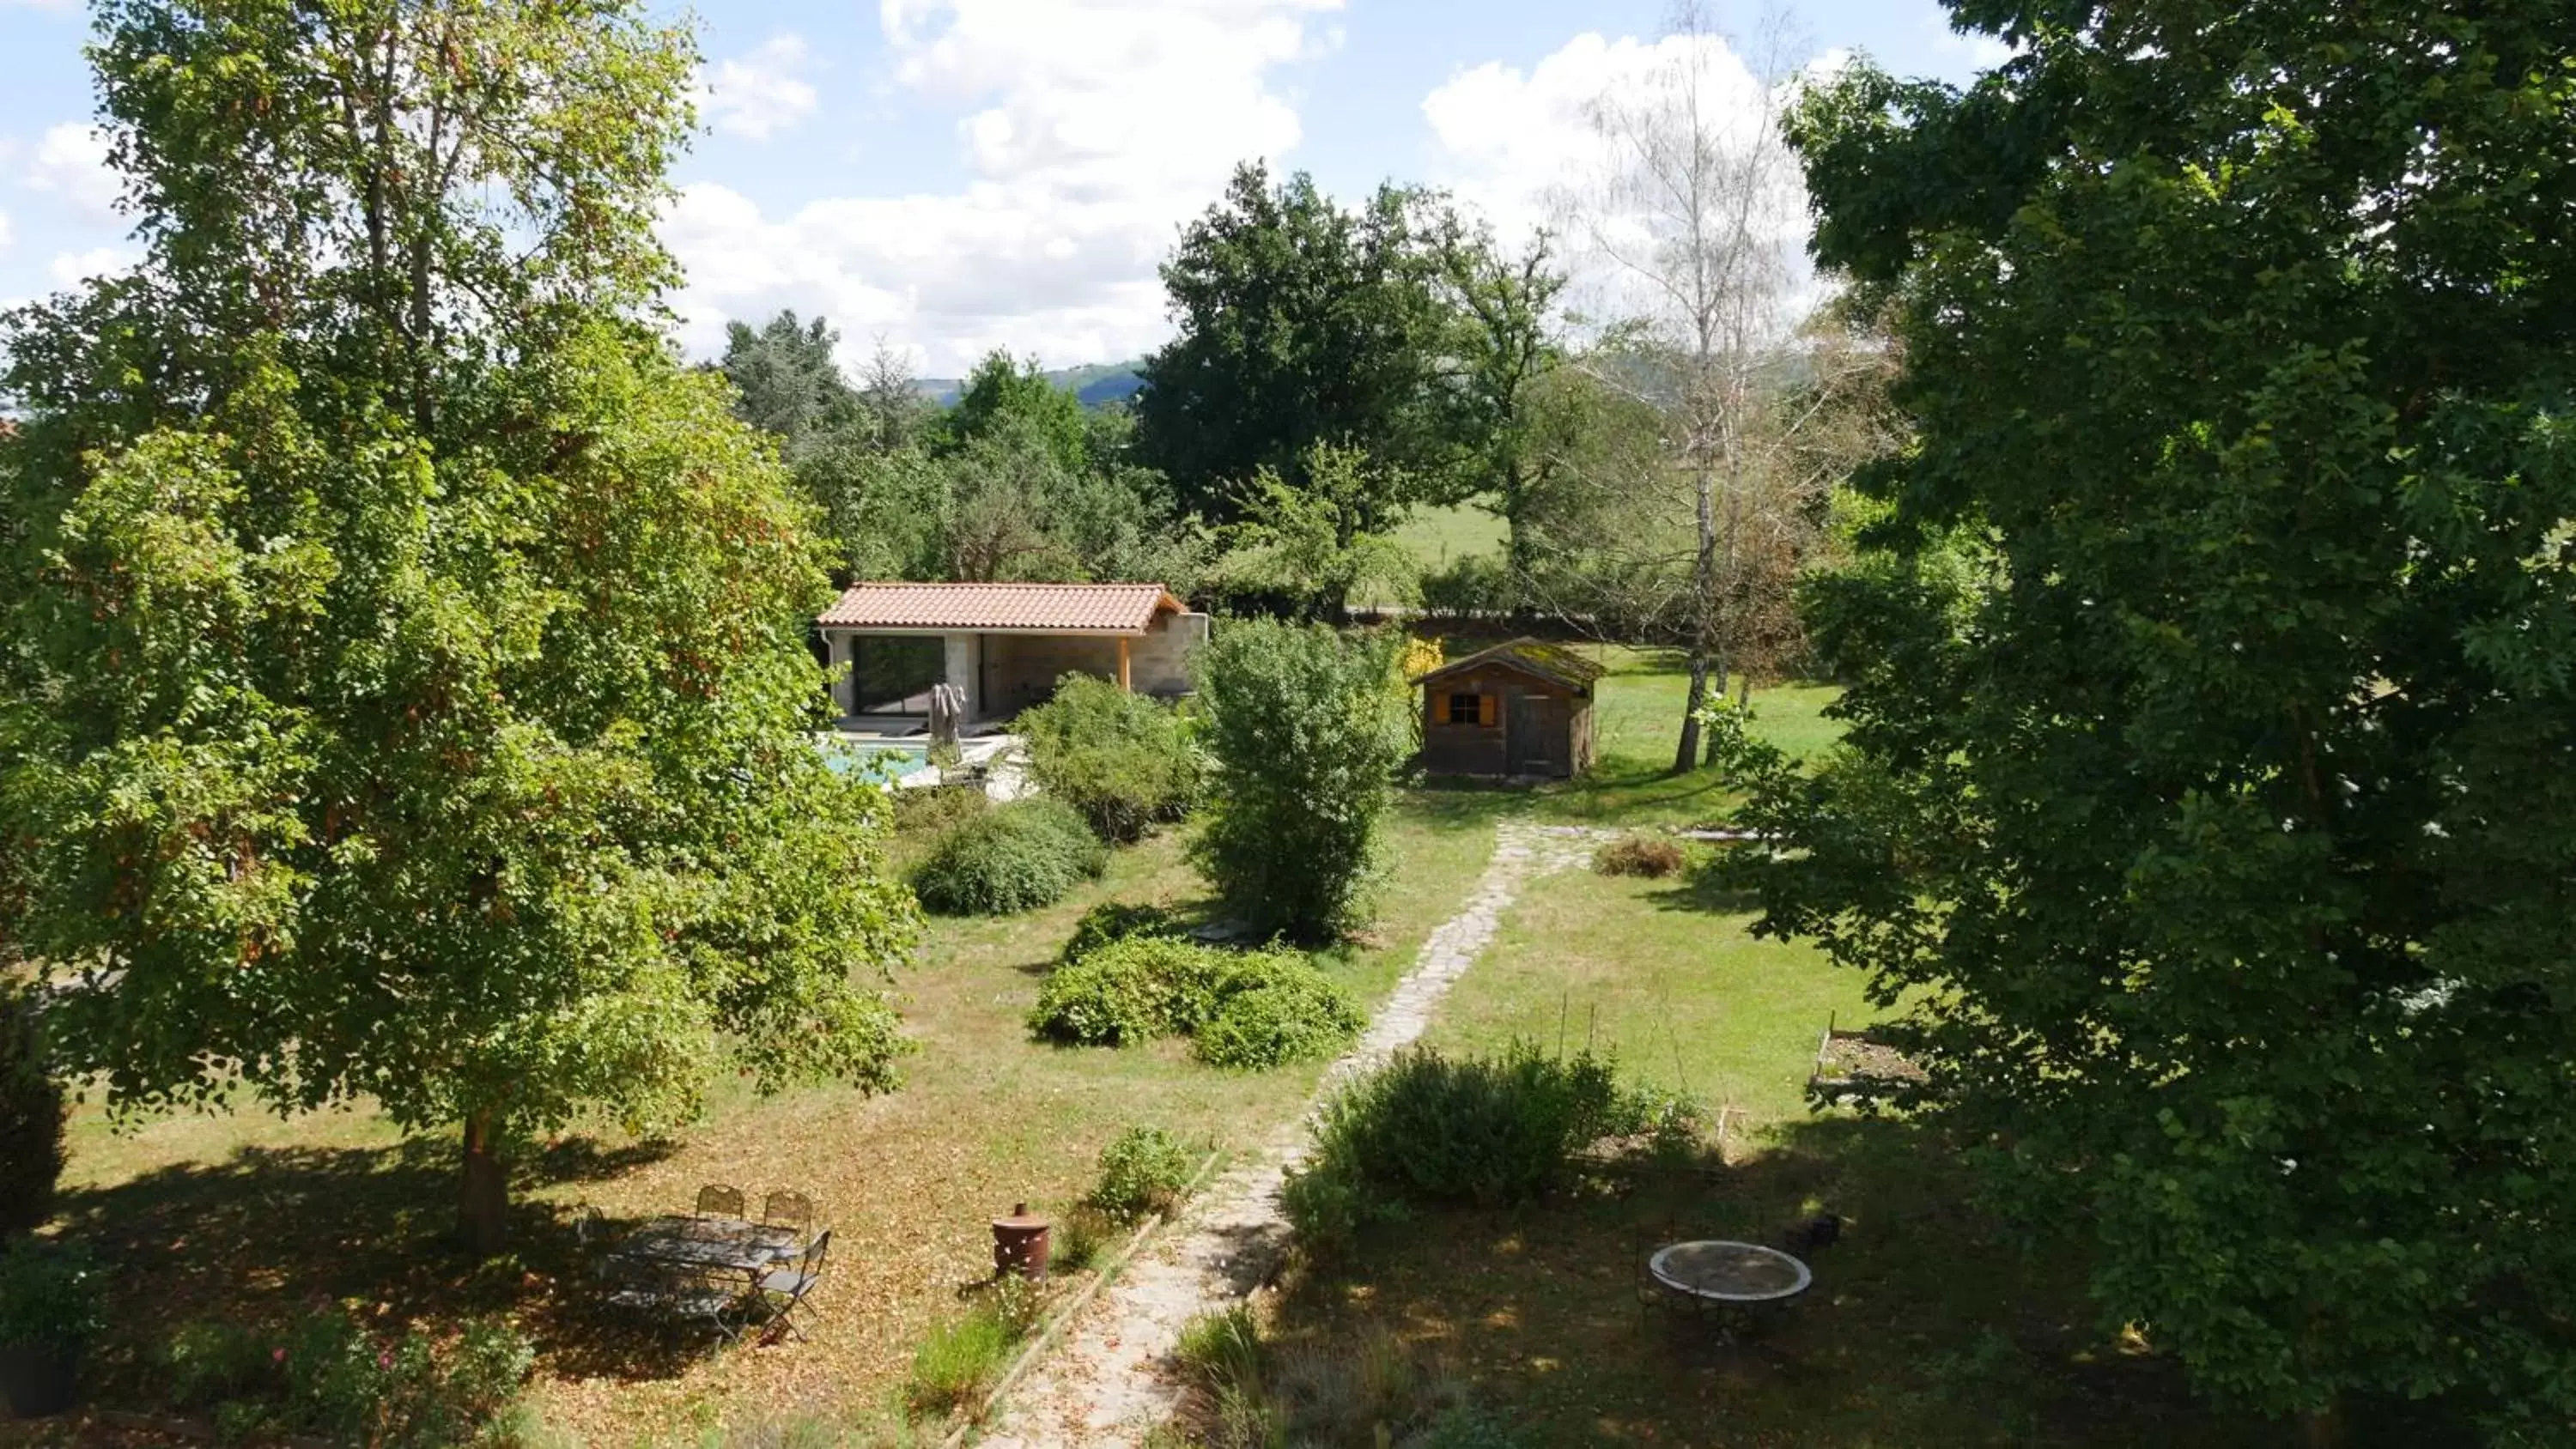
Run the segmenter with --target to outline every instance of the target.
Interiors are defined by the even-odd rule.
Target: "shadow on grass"
[[[1671,885],[1647,892],[1643,898],[1661,910],[1726,915],[1739,915],[1758,911],[1761,903],[1758,894],[1751,888],[1726,880],[1710,861],[1702,860],[1694,863]]]
[[[1315,1349],[1389,1332],[1464,1380],[1532,1444],[1792,1444],[1830,1449],[1897,1444],[2279,1445],[2289,1426],[2217,1414],[2191,1396],[2175,1363],[2106,1338],[2083,1291],[2081,1243],[2032,1240],[1971,1208],[1952,1147],[1930,1129],[1905,1122],[1835,1116],[1791,1124],[1762,1156],[1712,1173],[1594,1181],[1545,1204],[1511,1211],[1430,1211],[1369,1238],[1345,1263],[1301,1269],[1282,1294],[1276,1331],[1285,1346]],[[1823,1209],[1848,1218],[1840,1243],[1810,1255],[1816,1284],[1749,1340],[1729,1344],[1703,1320],[1654,1311],[1640,1292],[1643,1260],[1660,1244],[1704,1237],[1781,1244],[1786,1226]],[[2382,1416],[2389,1427],[2355,1443],[2424,1443],[2425,1422]]]
[[[200,1319],[279,1327],[311,1309],[343,1302],[388,1336],[417,1324],[434,1330],[478,1314],[506,1313],[527,1333],[554,1374],[638,1380],[673,1377],[712,1346],[701,1336],[617,1317],[599,1303],[598,1249],[579,1242],[569,1205],[521,1198],[513,1202],[509,1252],[481,1262],[454,1236],[459,1157],[453,1142],[418,1138],[383,1147],[243,1147],[221,1162],[174,1163],[110,1187],[69,1190],[60,1199],[62,1237],[91,1245],[112,1269],[109,1337],[98,1358],[98,1401],[156,1408],[162,1391],[155,1356],[179,1324]],[[675,1144],[651,1141],[616,1147],[578,1136],[526,1157],[515,1172],[514,1191],[609,1180],[670,1155]],[[632,1223],[605,1222],[609,1242]]]

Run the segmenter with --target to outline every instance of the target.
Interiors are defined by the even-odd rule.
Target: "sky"
[[[1308,172],[1334,196],[1356,200],[1385,179],[1440,186],[1511,238],[1556,216],[1552,208],[1598,159],[1584,107],[1673,59],[1661,4],[1643,0],[709,0],[690,11],[655,3],[658,16],[693,16],[699,35],[701,136],[677,169],[661,232],[689,278],[673,302],[680,342],[695,357],[719,352],[727,318],[759,320],[786,306],[832,321],[853,364],[883,339],[928,376],[955,376],[994,347],[1056,367],[1137,357],[1171,334],[1156,270],[1186,221],[1206,210],[1243,159]],[[134,261],[81,52],[90,22],[76,0],[0,0],[0,45],[15,84],[0,92],[0,302],[40,296]],[[1955,35],[1935,0],[1814,0],[1785,13],[1787,45],[1767,42],[1783,12],[1718,6],[1712,73],[1744,78],[1749,57],[1794,71],[1863,51],[1894,72],[1962,82],[2006,54],[1989,38]]]

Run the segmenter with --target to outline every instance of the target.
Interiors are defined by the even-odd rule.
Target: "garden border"
[[[972,1414],[941,1440],[938,1449],[959,1449],[993,1419],[1009,1394],[1054,1345],[1075,1316],[1116,1277],[1151,1238],[1177,1220],[1184,1204],[1202,1189],[1230,1154],[1223,1147],[1210,1151],[1183,1190],[1180,1201],[1140,1226],[1114,1257],[1094,1274],[1091,1281],[1050,1316],[1045,1324],[1023,1344],[1021,1350]]]

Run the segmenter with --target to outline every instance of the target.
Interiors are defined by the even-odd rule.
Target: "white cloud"
[[[1575,272],[1574,304],[1599,316],[1656,310],[1653,297],[1641,295],[1633,264],[1651,265],[1657,237],[1671,231],[1672,218],[1647,215],[1669,208],[1621,188],[1623,169],[1632,175],[1633,148],[1605,134],[1595,117],[1604,106],[1638,124],[1646,113],[1674,114],[1686,99],[1702,121],[1702,136],[1732,175],[1755,146],[1765,147],[1759,181],[1761,232],[1779,251],[1793,291],[1803,287],[1804,194],[1794,161],[1766,129],[1788,95],[1782,82],[1764,76],[1720,35],[1668,36],[1653,42],[1584,33],[1525,70],[1495,62],[1460,69],[1424,99],[1421,110],[1433,134],[1433,180],[1489,219],[1508,242],[1542,225],[1557,233],[1559,258]],[[1832,51],[1803,68],[1812,75],[1847,63],[1847,56]]]
[[[5,253],[14,241],[14,228],[10,217],[4,212],[0,212],[0,253]]]
[[[89,280],[114,276],[133,267],[140,259],[139,254],[128,248],[105,246],[78,252],[57,253],[49,264],[49,274],[56,289],[69,289]]]
[[[84,123],[64,123],[49,127],[37,145],[22,179],[30,189],[60,196],[81,211],[100,218],[114,217],[124,180],[109,164],[109,138],[101,129]]]
[[[700,110],[717,132],[761,141],[797,127],[818,109],[818,89],[803,76],[810,60],[807,44],[797,35],[781,33],[740,58],[719,62],[701,79]]]
[[[1951,26],[1949,11],[1936,9],[1919,23],[1928,36],[1931,50],[1941,56],[1958,58],[1975,71],[1982,72],[2000,65],[2018,53],[2014,46],[1990,34],[1961,32]]]
[[[954,191],[818,200],[788,215],[770,216],[738,192],[707,182],[683,190],[662,233],[691,273],[680,305],[683,342],[701,353],[716,348],[726,318],[755,318],[783,305],[829,316],[858,355],[879,331],[918,349],[931,373],[956,373],[993,345],[1059,364],[1132,355],[1168,335],[1156,268],[1179,224],[1209,205],[1238,161],[1286,152],[1301,136],[1295,108],[1273,86],[1274,72],[1331,44],[1310,22],[1342,0],[880,0],[880,21],[893,58],[892,84],[916,103],[952,108],[967,181]]]

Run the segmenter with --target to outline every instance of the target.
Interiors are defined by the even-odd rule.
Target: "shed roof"
[[[868,582],[852,586],[817,620],[822,626],[865,629],[1102,634],[1143,634],[1161,611],[1182,612],[1185,606],[1159,583],[1112,583],[1086,584]]]
[[[1518,638],[1450,662],[1419,677],[1415,682],[1422,685],[1459,673],[1483,667],[1502,667],[1574,691],[1584,690],[1608,671],[1602,666],[1566,648],[1531,638]]]

